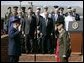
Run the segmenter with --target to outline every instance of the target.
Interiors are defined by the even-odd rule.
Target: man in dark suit
[[[21,11],[22,15],[23,18],[27,16],[27,12],[25,12],[26,7],[21,7]]]
[[[21,32],[22,30],[21,35],[21,52],[23,53],[27,52],[25,50],[25,43],[24,38],[25,40],[24,33],[24,23],[26,16],[23,12],[23,15],[21,10],[18,11],[18,17],[20,18],[21,28]],[[27,13],[26,12],[26,14],[27,14]]]
[[[28,13],[26,14],[28,14],[25,21],[24,22],[25,35],[25,44],[26,48],[25,46],[26,50],[26,53],[32,53],[33,51],[33,47],[34,39],[34,35],[36,27],[36,20],[35,16],[32,15],[32,8],[30,6],[28,9]]]
[[[76,9],[74,7],[72,10],[73,14],[72,12],[73,18],[74,16],[76,21],[80,21],[80,16],[77,12],[76,14]]]
[[[7,34],[8,32],[8,28],[9,18],[12,16],[11,7],[9,7],[8,6],[7,11],[5,15],[4,27],[4,28]]]
[[[43,52],[41,53],[50,53],[51,51],[51,43],[52,45],[51,37],[54,26],[53,28],[53,20],[52,19],[48,17],[48,12],[44,12],[44,18],[43,16],[44,19],[42,23],[42,35],[43,33],[42,42],[42,46]]]
[[[66,15],[63,14],[64,8],[62,7],[60,7],[58,12],[58,16],[57,21],[63,21],[63,24],[65,24],[64,21],[64,16]]]
[[[10,20],[11,22],[11,26],[9,28],[9,33],[8,31],[9,37],[9,41],[8,48],[9,62],[18,62],[19,61],[19,57],[21,54],[21,43],[20,39],[21,31],[20,19],[16,16],[16,18],[14,15],[13,18],[12,16]]]
[[[56,5],[52,7],[54,7],[54,13],[52,14],[53,13],[49,14],[49,17],[53,19],[53,25],[54,29],[53,29],[52,42],[52,49],[51,47],[52,51],[53,54],[56,46],[56,42],[57,38],[55,36],[55,23],[57,20],[59,16],[58,12],[59,14],[59,6]],[[56,32],[56,34],[57,34],[57,33]]]
[[[13,7],[13,13],[12,11],[13,16],[17,16],[18,14],[18,7],[16,6]]]
[[[11,22],[10,21],[11,17],[16,16],[18,16],[18,11],[17,13],[18,8],[19,7],[15,6],[14,5],[12,15],[9,19],[8,26],[9,27],[11,26]],[[8,29],[9,29],[10,28],[8,28]]]
[[[42,36],[42,23],[44,19],[43,18],[40,14],[41,8],[39,7],[36,8],[36,14],[35,12],[36,18],[36,26],[37,24],[36,31],[36,44],[35,45],[36,49],[36,53],[42,53],[42,40],[41,42],[42,38],[41,40]]]

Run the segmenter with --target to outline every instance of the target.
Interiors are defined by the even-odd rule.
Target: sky
[[[83,8],[83,1],[31,1],[33,2],[33,5],[38,6],[46,6],[44,5],[48,6],[52,6],[56,5],[61,6],[81,6],[79,7]],[[18,1],[1,1],[1,5],[20,5],[20,2]],[[29,5],[28,2],[32,2],[30,1],[22,1],[21,4],[24,5]]]

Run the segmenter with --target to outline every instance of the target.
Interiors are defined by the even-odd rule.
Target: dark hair
[[[28,9],[32,9],[32,7],[28,7]]]
[[[39,10],[41,10],[41,8],[36,9]]]
[[[58,26],[62,24],[64,29],[64,21],[57,20],[55,23],[56,26]]]
[[[16,6],[12,7],[18,9],[18,7]]]
[[[11,9],[11,7],[8,7],[8,9]]]
[[[58,28],[55,32],[55,34],[57,37],[58,39],[59,35]]]
[[[25,7],[21,7],[22,10],[27,9]]]
[[[54,8],[58,8],[60,6],[55,5],[57,6],[53,6]]]

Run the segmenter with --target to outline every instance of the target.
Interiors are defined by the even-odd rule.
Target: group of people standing
[[[19,55],[20,57],[21,53],[32,53],[32,54],[36,53],[40,53],[44,54],[47,53],[51,54],[56,53],[57,59],[59,61],[68,61],[68,57],[70,56],[70,37],[67,31],[68,31],[68,25],[69,21],[74,21],[74,20],[78,21],[80,20],[80,16],[76,13],[76,9],[72,9],[70,6],[67,10],[69,10],[65,14],[63,13],[64,9],[63,7],[55,6],[54,5],[55,10],[50,13],[48,11],[48,7],[46,6],[45,5],[43,13],[41,13],[41,8],[39,7],[37,7],[35,12],[34,13],[32,7],[28,7],[27,12],[25,12],[26,7],[21,7],[21,8],[18,12],[18,7],[16,6],[13,7],[13,12],[11,11],[11,7],[8,8],[8,14],[7,12],[5,16],[6,22],[5,20],[6,26],[6,31],[8,32],[9,36],[8,53],[9,57],[9,61],[12,62],[17,62],[19,59]]]

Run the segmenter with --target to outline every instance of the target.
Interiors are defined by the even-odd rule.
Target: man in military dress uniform
[[[9,28],[9,33],[8,31],[9,38],[8,51],[9,58],[9,62],[18,62],[19,61],[19,57],[21,54],[21,43],[20,39],[21,35],[21,29],[20,20],[17,16],[13,16],[10,18],[11,24],[11,26]]]
[[[74,8],[72,8],[72,14],[75,18],[76,21],[80,21],[80,16],[77,12],[76,14],[76,9]]]
[[[67,7],[67,12],[64,20],[65,22],[65,28],[67,32],[68,30],[68,26],[70,21],[75,21],[75,17],[73,17],[72,12],[72,8],[70,6],[68,9]]]

